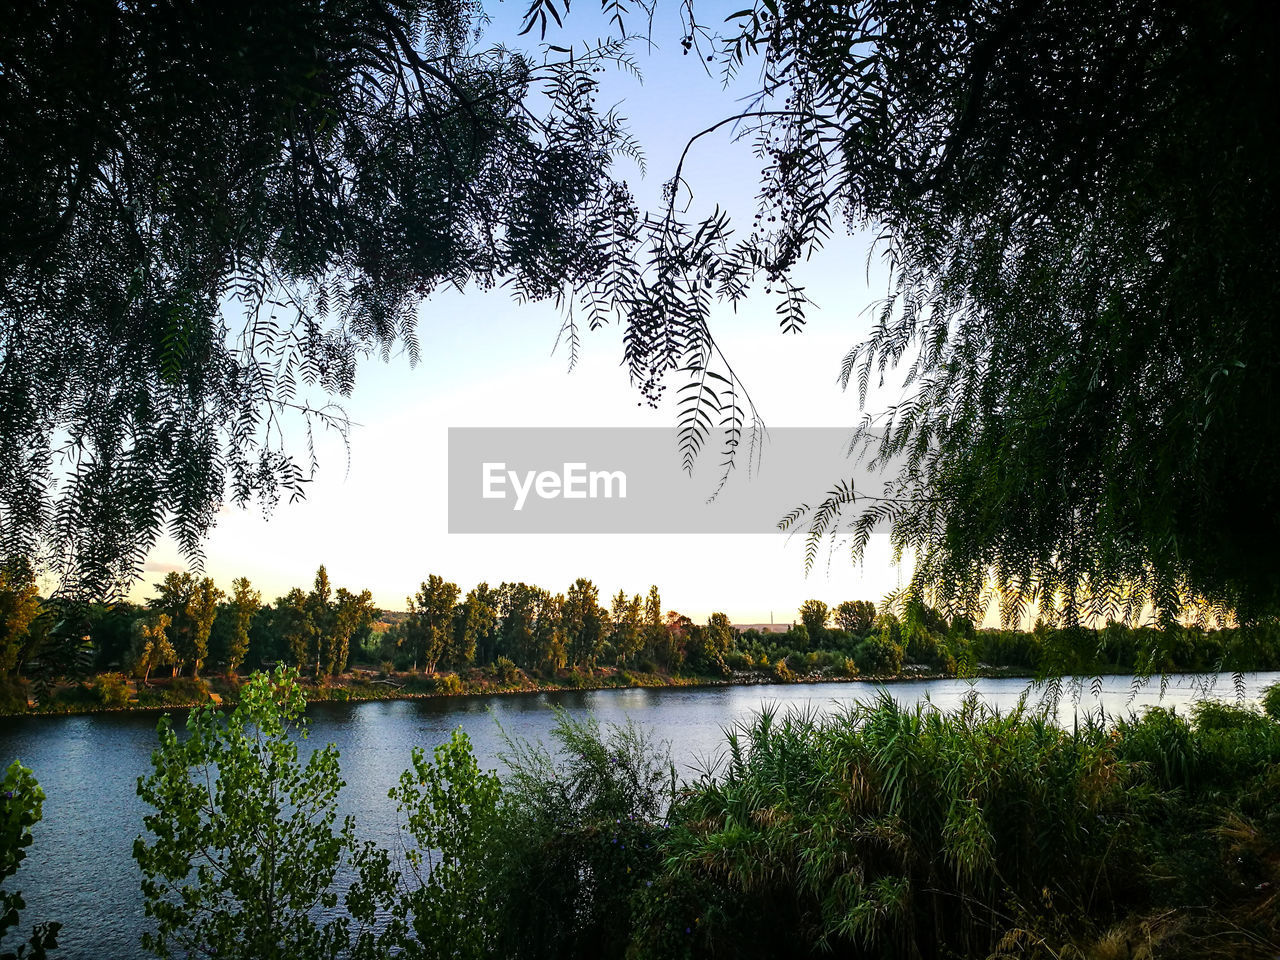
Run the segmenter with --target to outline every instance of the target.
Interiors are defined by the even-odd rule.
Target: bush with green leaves
[[[262,960],[318,960],[322,958],[379,956],[395,932],[374,922],[392,903],[395,877],[386,852],[356,841],[352,817],[337,822],[337,797],[342,784],[336,747],[316,748],[304,762],[299,755],[299,740],[305,738],[304,699],[295,671],[279,668],[273,675],[256,674],[242,687],[237,707],[227,715],[206,704],[190,712],[186,738],[179,738],[166,714],[159,723],[160,746],[152,755],[153,773],[138,780],[138,795],[154,810],[143,818],[149,837],[137,837],[132,852],[141,870],[145,913],[155,926],[143,936],[143,945],[162,958],[185,956],[244,956]],[[345,871],[356,877],[345,890],[338,887],[338,876]]]
[[[553,730],[554,755],[547,747],[508,737],[502,759],[508,770],[498,819],[488,841],[493,852],[485,894],[500,918],[491,955],[513,958],[583,958],[622,957],[631,937],[633,902],[659,866],[664,817],[675,791],[676,775],[668,754],[632,723],[602,729],[594,719],[576,720],[561,713]]]
[[[1109,728],[1098,720],[1066,732],[1041,712],[1021,708],[1003,716],[972,699],[954,714],[924,704],[904,709],[885,696],[835,717],[769,711],[731,731],[723,763],[687,787],[671,814],[661,870],[641,900],[631,957],[832,955],[882,958],[980,956],[1032,943],[1020,956],[1067,956],[1060,947],[1101,941],[1117,930],[1134,932],[1144,919],[1177,916],[1180,935],[1223,952],[1262,956],[1280,937],[1272,887],[1280,878],[1280,725],[1255,711],[1228,706],[1199,708],[1192,721],[1160,710]]]
[[[1265,712],[1274,719],[1280,721],[1280,683],[1276,683],[1268,687],[1262,694],[1261,701],[1262,706]]]
[[[94,680],[91,687],[95,696],[103,707],[110,708],[122,708],[128,705],[131,693],[128,683],[122,674],[116,673],[98,675]]]
[[[502,787],[495,773],[480,771],[466,734],[457,729],[448,742],[435,748],[430,760],[419,747],[412,753],[412,769],[404,773],[390,795],[405,818],[402,828],[413,843],[405,844],[407,867],[417,885],[409,887],[395,910],[416,937],[405,945],[404,957],[479,959],[490,955],[499,919],[497,905],[486,894],[486,886],[496,858],[503,856],[488,840],[496,826]]]
[[[463,685],[459,676],[455,673],[441,673],[434,675],[431,679],[431,692],[440,695],[452,696],[462,693]]]
[[[892,634],[887,629],[879,634],[873,634],[867,639],[858,644],[854,651],[854,660],[861,673],[876,676],[894,676],[901,672],[904,656],[903,646],[891,639]]]
[[[31,829],[41,818],[44,794],[31,771],[15,760],[8,767],[0,784],[0,941],[18,924],[20,912],[26,907],[21,892],[5,888],[5,882],[16,873],[33,839]],[[0,953],[0,960],[43,960],[47,950],[57,947],[56,936],[61,925],[56,922],[46,921],[35,924],[31,937],[14,950]]]
[[[520,670],[513,661],[504,656],[499,656],[495,661],[493,670],[495,678],[503,684],[513,684],[518,682],[521,678]]]

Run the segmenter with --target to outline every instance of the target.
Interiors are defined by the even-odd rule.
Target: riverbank
[[[598,667],[592,670],[566,670],[547,676],[518,669],[503,671],[493,667],[427,674],[356,669],[318,683],[302,680],[307,702],[362,702],[620,689],[653,689],[845,682],[853,684],[878,684],[950,678],[955,675],[917,664],[906,664],[901,672],[890,675],[853,675],[816,671],[802,674],[774,669],[737,671],[727,676],[686,673],[645,672],[614,667]],[[110,712],[157,712],[194,707],[211,701],[217,704],[234,704],[247,677],[150,678],[145,682],[116,673],[105,673],[84,681],[57,684],[44,690],[34,690],[30,684],[11,690],[0,701],[0,716],[88,714]],[[1035,679],[1029,671],[982,665],[969,677]]]

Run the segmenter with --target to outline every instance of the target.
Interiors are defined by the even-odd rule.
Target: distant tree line
[[[1042,677],[1119,672],[1145,674],[1184,672],[1273,670],[1280,668],[1280,638],[1273,627],[1210,629],[1194,625],[1134,626],[1112,621],[1101,627],[1052,627],[1040,619],[1030,630],[981,628],[964,616],[949,618],[917,599],[907,599],[890,610],[878,612],[871,602],[850,600],[830,609],[819,600],[808,600],[799,609],[799,622],[783,633],[741,632],[737,637],[735,647],[725,662],[733,669],[774,665],[775,673],[822,671],[885,676],[899,674],[907,664],[954,676],[999,668]]]
[[[521,582],[480,583],[468,591],[434,573],[421,583],[402,612],[375,609],[370,590],[334,589],[324,566],[319,567],[310,590],[295,588],[270,603],[242,576],[225,592],[212,579],[187,572],[168,572],[147,602],[80,605],[40,597],[31,567],[21,561],[0,565],[0,677],[9,697],[17,695],[14,681],[48,685],[56,680],[112,671],[128,674],[145,685],[157,675],[195,680],[208,673],[232,676],[243,670],[288,664],[318,682],[358,666],[393,673],[433,674],[491,668],[510,681],[521,670],[538,678],[608,668],[642,672],[726,677],[751,671],[782,682],[801,676],[894,676],[913,669],[958,676],[996,668],[1040,676],[1105,673],[1280,669],[1280,643],[1273,629],[1154,628],[1111,623],[1099,628],[982,629],[964,617],[949,618],[916,599],[883,611],[867,600],[845,601],[831,608],[817,599],[801,604],[794,625],[783,631],[736,630],[725,613],[712,613],[704,623],[664,607],[657,585],[634,595],[621,589],[605,604],[594,581],[579,577],[562,593]]]

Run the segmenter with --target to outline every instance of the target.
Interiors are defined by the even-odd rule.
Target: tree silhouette
[[[685,43],[733,77],[758,69],[759,96],[694,138],[671,173],[664,210],[642,216],[610,167],[617,154],[637,154],[616,116],[596,110],[597,69],[627,59],[617,38],[587,50],[544,44],[542,57],[474,44],[475,5],[358,1],[351,4],[267,3],[240,20],[194,5],[20,6],[0,39],[0,99],[8,110],[0,167],[0,556],[50,556],[71,589],[99,592],[128,578],[166,523],[193,555],[221,502],[301,495],[315,458],[290,452],[284,436],[344,421],[331,399],[351,391],[357,358],[401,345],[414,357],[413,308],[440,285],[509,285],[519,299],[552,298],[566,310],[563,334],[575,356],[579,327],[621,321],[627,373],[653,404],[676,376],[681,458],[687,468],[717,443],[724,476],[755,449],[760,415],[713,336],[712,311],[758,292],[776,299],[781,330],[801,330],[809,302],[794,270],[842,226],[871,230],[891,280],[868,339],[851,347],[838,376],[866,402],[874,385],[903,390],[900,401],[856,430],[855,455],[905,464],[876,491],[842,481],[786,519],[806,527],[810,546],[849,531],[857,558],[882,520],[916,570],[905,591],[948,614],[978,618],[994,590],[1006,621],[1034,610],[1055,623],[1185,614],[1252,620],[1280,610],[1280,419],[1271,415],[1280,351],[1273,315],[1280,275],[1277,222],[1278,24],[1263,5],[1144,0],[866,0],[829,4],[761,0],[714,31],[684,2]],[[722,130],[754,138],[763,162],[759,209],[749,232],[736,232],[726,210],[687,222],[685,160],[707,135]],[[564,20],[568,3],[536,0],[525,15],[531,37]],[[606,15],[626,29],[623,7],[605,0]]]
[[[483,16],[474,0],[361,0],[337,5],[309,0],[258,4],[232,18],[216,6],[124,3],[22,4],[10,11],[0,43],[0,102],[5,103],[0,172],[0,555],[49,559],[69,593],[104,594],[132,578],[147,550],[166,528],[193,558],[221,503],[300,497],[315,464],[312,430],[347,424],[335,399],[351,393],[358,358],[401,348],[416,361],[415,310],[438,287],[507,283],[519,299],[556,298],[568,282],[599,274],[598,248],[635,216],[626,189],[606,174],[615,153],[634,151],[615,117],[594,106],[599,64],[624,61],[622,41],[541,56],[478,43]]]
[[[759,97],[738,115],[764,157],[760,214],[743,249],[717,249],[701,269],[708,277],[736,271],[743,261],[766,264],[766,281],[786,296],[792,270],[841,226],[872,230],[890,281],[868,339],[851,347],[838,376],[866,402],[873,387],[901,388],[901,399],[859,425],[851,450],[872,463],[896,462],[883,489],[859,489],[845,480],[785,521],[806,526],[810,545],[850,532],[858,559],[878,523],[890,522],[894,548],[916,565],[904,595],[922,597],[948,613],[980,617],[993,587],[1007,622],[1032,609],[1056,623],[1187,614],[1254,619],[1280,610],[1280,424],[1271,412],[1280,364],[1274,305],[1280,284],[1277,164],[1280,26],[1262,5],[1112,0],[1028,2],[872,0],[820,5],[760,0],[716,36],[690,22],[690,40],[709,44],[728,72],[760,69]],[[724,230],[719,213],[688,230]]]

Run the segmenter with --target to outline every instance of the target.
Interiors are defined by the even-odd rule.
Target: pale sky
[[[472,291],[435,296],[420,307],[421,362],[412,370],[404,358],[363,363],[353,397],[343,401],[353,423],[349,463],[341,441],[333,435],[320,443],[320,470],[303,503],[281,503],[267,519],[256,509],[225,508],[206,546],[206,571],[225,588],[236,576],[248,576],[268,600],[309,582],[322,562],[335,586],[371,590],[380,607],[403,610],[405,597],[433,572],[468,588],[481,581],[524,580],[559,592],[581,575],[595,580],[604,601],[620,588],[635,594],[657,583],[665,606],[698,619],[722,610],[736,622],[792,622],[800,603],[813,596],[832,605],[846,599],[878,599],[909,574],[891,567],[887,543],[876,537],[864,565],[856,568],[842,549],[804,575],[802,536],[760,535],[451,535],[447,532],[446,437],[450,426],[670,426],[675,420],[673,408],[649,409],[629,384],[622,363],[620,328],[584,334],[579,367],[568,374],[565,350],[551,354],[562,319],[552,305],[517,305],[502,293]],[[867,237],[840,237],[797,275],[814,301],[805,333],[785,337],[778,328],[772,299],[760,296],[737,314],[720,308],[711,328],[769,426],[855,426],[860,416],[856,392],[842,393],[836,381],[841,357],[868,332],[867,305],[882,296],[883,273],[867,274]],[[612,77],[601,100],[617,101],[647,156],[648,175],[619,166],[642,205],[653,209],[688,137],[734,111],[735,92],[725,92],[693,56],[680,56],[678,25],[659,22],[653,31],[664,50],[635,49],[645,82]],[[740,230],[749,227],[759,166],[748,141],[734,143],[729,129],[698,142],[685,169],[697,192],[691,216],[717,202],[731,211]],[[186,566],[172,541],[153,549],[133,597],[146,598],[165,571]],[[491,41],[504,34],[498,17],[521,13],[524,4],[497,6]],[[575,14],[568,24],[590,38],[600,34],[600,26]],[[839,478],[813,477],[818,492]],[[751,482],[742,472],[731,483]]]

